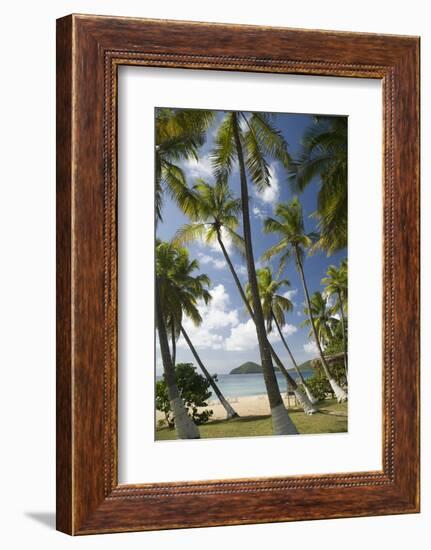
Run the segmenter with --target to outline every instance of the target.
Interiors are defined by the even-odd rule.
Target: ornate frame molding
[[[418,244],[419,127],[418,100],[419,43],[417,38],[315,31],[82,16],[69,16],[58,21],[58,264],[58,441],[57,445],[58,529],[71,534],[242,523],[412,512],[419,510],[419,443],[418,439],[419,381],[419,300]],[[116,224],[117,164],[117,70],[119,65],[127,65],[377,78],[383,80],[384,126],[384,163],[383,370],[383,471],[200,482],[119,485],[117,475],[117,255]],[[268,56],[268,46],[277,51],[277,57]],[[260,507],[253,505],[253,496],[259,495]],[[256,45],[264,35],[267,45]],[[223,38],[225,47],[214,45]],[[410,364],[400,362],[409,355]],[[229,501],[229,514],[223,509]]]

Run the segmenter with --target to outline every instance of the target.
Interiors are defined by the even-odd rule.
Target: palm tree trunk
[[[341,316],[342,328],[343,336],[344,358],[344,363],[346,375],[346,380],[347,378],[348,370],[347,349],[346,328],[343,303],[340,290],[338,289],[337,291],[339,299],[340,305]]]
[[[309,396],[301,392],[295,381],[290,375],[271,344],[268,342],[269,347],[273,358],[285,378],[288,385],[290,384],[298,401],[306,414],[312,414],[317,412],[313,405],[312,401]],[[248,301],[234,267],[221,237],[220,231],[217,231],[217,237],[218,241],[230,270],[238,289],[240,295],[249,313],[252,320],[256,324],[254,313]]]
[[[287,343],[287,342],[282,333],[281,328],[273,312],[272,311],[272,316],[278,331],[280,337],[288,353],[297,374],[298,374],[307,396],[311,403],[314,404],[318,401],[312,394],[308,387],[304,377],[298,366],[294,357]]]
[[[256,330],[263,371],[271,412],[274,433],[278,435],[298,433],[285,408],[280,392],[272,361],[271,353],[266,333],[264,319],[260,299],[258,287],[253,253],[249,209],[249,198],[245,166],[236,113],[233,113],[233,131],[239,164],[241,191],[243,225],[246,259],[248,276],[252,297],[252,308],[254,313]]]
[[[217,233],[217,239],[229,268],[233,277],[241,297],[250,315],[254,322],[255,322],[254,318],[254,314],[252,309],[247,299],[241,284],[234,267],[231,261],[222,239],[221,235],[219,230]]]
[[[176,383],[175,376],[175,371],[170,353],[167,333],[161,306],[158,286],[156,281],[156,294],[155,298],[156,304],[156,316],[160,347],[161,352],[165,378],[170,405],[174,415],[176,435],[178,439],[195,439],[200,438],[199,430],[187,413]]]
[[[321,360],[322,367],[334,393],[337,398],[338,402],[343,402],[347,400],[347,394],[337,383],[330,374],[328,365],[324,356],[320,341],[317,332],[315,325],[311,307],[311,304],[302,264],[298,251],[295,249],[296,258],[298,269],[300,274],[308,309],[309,317],[315,340]]]
[[[239,416],[223,395],[216,383],[214,379],[207,370],[201,360],[188,335],[181,324],[180,329],[181,333],[186,341],[195,359],[211,386],[225,410],[227,414],[227,419],[235,418]]]
[[[171,332],[171,339],[172,345],[171,343],[172,353],[172,363],[175,369],[176,361],[176,338],[175,329],[175,325],[172,321]]]

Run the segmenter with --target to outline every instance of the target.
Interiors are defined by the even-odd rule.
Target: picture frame
[[[71,15],[57,20],[57,529],[70,535],[394,514],[419,512],[419,37],[368,34],[81,15]],[[291,74],[380,79],[383,90],[383,367],[383,413],[382,470],[377,471],[226,480],[164,482],[128,485],[118,484],[117,285],[117,73],[120,65]]]

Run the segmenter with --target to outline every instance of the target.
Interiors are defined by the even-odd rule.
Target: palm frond
[[[187,184],[185,176],[183,171],[180,167],[165,160],[162,164],[162,179],[166,184],[168,193],[186,215],[194,213],[196,208],[196,200],[195,196]]]
[[[162,310],[168,324],[181,323],[183,312],[197,325],[201,323],[202,319],[199,309],[199,300],[208,305],[212,297],[208,289],[211,283],[210,278],[204,273],[193,274],[199,269],[199,262],[194,259],[190,260],[188,251],[172,242],[164,242],[158,240],[156,244],[156,267],[157,281],[161,302]]]
[[[288,244],[285,239],[283,239],[268,249],[267,249],[262,256],[263,261],[264,260],[268,260],[280,253],[287,253],[288,249]]]
[[[286,170],[290,164],[291,160],[288,150],[288,145],[282,134],[272,123],[270,114],[253,112],[252,116],[250,119],[250,126],[252,129],[260,148],[263,152],[263,154],[280,162]]]
[[[207,229],[207,223],[193,223],[191,224],[186,224],[179,228],[175,234],[173,239],[173,243],[178,246],[184,245],[189,243],[193,241],[203,240]]]
[[[243,134],[246,156],[246,163],[247,169],[254,184],[255,184],[259,191],[262,191],[270,185],[270,173],[268,164],[260,144],[256,136],[255,130],[247,119],[243,113],[242,115],[248,128]]]
[[[273,218],[269,217],[264,220],[263,227],[263,231],[266,233],[282,233],[283,231],[283,226],[281,222]]]
[[[297,158],[292,162],[289,173],[289,180],[294,191],[301,191],[315,179],[319,184],[318,202],[316,216],[318,220],[318,228],[321,236],[314,249],[320,248],[330,254],[347,246],[347,117],[327,117],[321,116],[316,118],[315,124],[308,129],[303,138],[303,146]]]
[[[234,125],[233,113],[227,113],[219,128],[215,138],[215,146],[211,156],[212,163],[215,175],[218,180],[225,181],[230,176],[235,158],[236,158],[236,149],[235,144],[233,123]]]
[[[276,298],[276,302],[281,308],[283,310],[287,312],[293,310],[293,305],[291,301],[287,298],[283,296],[277,295]]]

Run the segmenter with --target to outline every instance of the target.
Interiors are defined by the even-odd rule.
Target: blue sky
[[[190,321],[185,320],[185,327],[208,370],[213,374],[224,374],[246,361],[260,362],[255,329],[247,314],[221,252],[216,244],[212,247],[197,242],[188,246],[191,258],[198,258],[200,265],[200,270],[210,276],[213,299],[209,307],[202,306],[203,323],[195,328]],[[290,201],[293,197],[284,169],[276,162],[271,162],[271,185],[262,195],[257,192],[249,180],[251,222],[255,259],[258,267],[265,264],[259,260],[264,251],[277,241],[277,235],[265,235],[262,230],[262,221],[264,217],[273,215],[273,208],[278,201]],[[286,314],[286,325],[283,330],[298,364],[316,356],[315,345],[308,336],[308,328],[299,327],[305,317],[303,311],[304,296],[301,284],[293,261],[285,267],[282,277],[290,280],[290,286],[283,289],[294,304],[293,311]],[[301,145],[301,138],[306,128],[313,123],[313,115],[299,114],[276,114],[275,125],[285,136],[291,156],[295,157]],[[224,113],[218,112],[214,126],[209,129],[207,140],[200,150],[200,162],[186,161],[181,164],[190,186],[199,177],[213,184],[210,157],[216,128]],[[347,250],[343,250],[329,257],[320,252],[306,258],[304,267],[310,293],[322,289],[321,282],[329,265],[336,265],[347,256]],[[163,209],[163,222],[158,224],[156,237],[166,240],[171,239],[179,227],[188,221],[171,199],[165,194]],[[316,221],[311,215],[316,209],[319,183],[316,178],[299,197],[303,206],[306,231],[316,231]],[[246,271],[245,260],[229,247],[230,254],[242,282],[246,283]],[[193,356],[181,337],[177,345],[177,362],[193,362]],[[269,338],[287,367],[291,367],[286,351],[274,332]],[[229,182],[234,195],[240,196],[239,171],[235,168]],[[157,375],[162,372],[161,360],[157,350],[156,363]],[[276,258],[270,262],[275,273],[279,265]],[[241,225],[237,231],[242,234]]]

